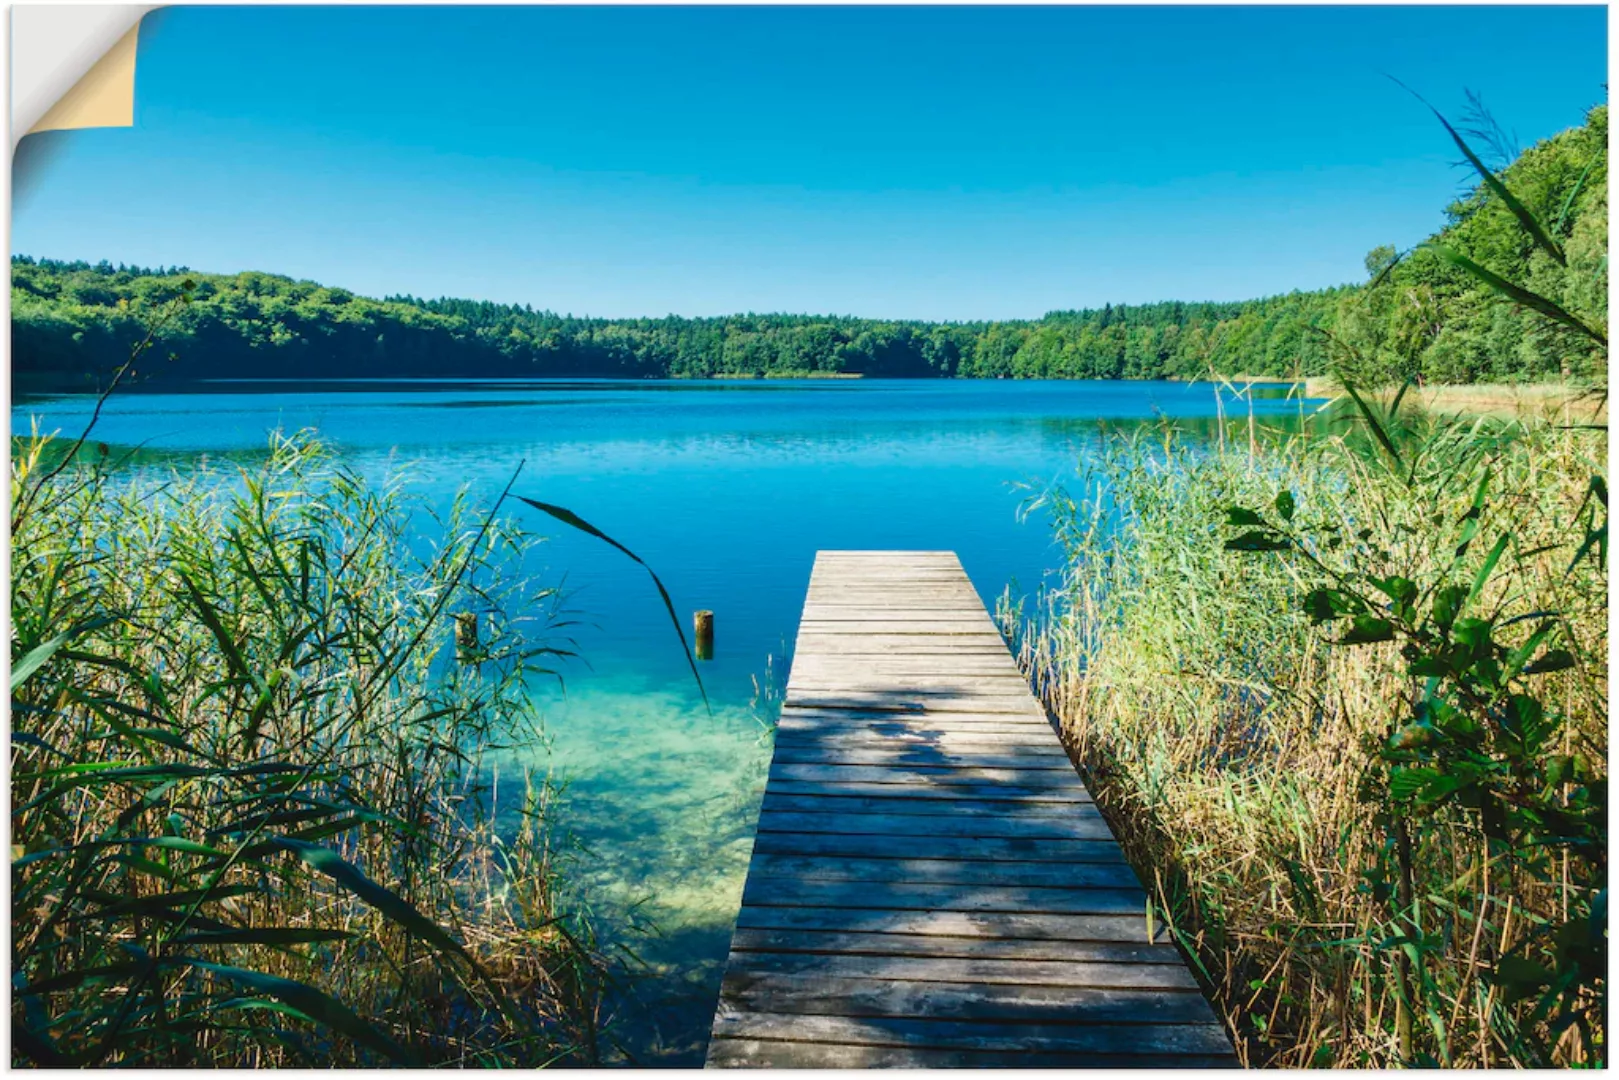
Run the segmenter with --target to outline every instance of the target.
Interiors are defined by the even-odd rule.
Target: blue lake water
[[[700,1065],[752,840],[753,821],[770,753],[771,689],[783,683],[813,557],[822,548],[954,549],[989,607],[1005,589],[1030,595],[1061,562],[1043,518],[1019,519],[1030,495],[1067,480],[1107,432],[1169,421],[1207,436],[1218,410],[1214,386],[1187,383],[896,381],[584,382],[481,380],[461,382],[209,383],[180,392],[138,392],[112,397],[94,433],[97,440],[167,452],[179,460],[262,449],[270,431],[315,428],[358,469],[379,476],[408,466],[413,487],[437,498],[465,485],[492,502],[522,462],[514,492],[569,508],[645,557],[663,578],[685,623],[699,607],[715,611],[716,657],[700,666],[714,712],[704,711],[672,628],[648,577],[620,554],[533,511],[515,510],[552,538],[543,551],[553,579],[565,579],[572,607],[588,624],[574,634],[590,664],[567,671],[565,694],[545,690],[549,749],[534,749],[534,765],[568,780],[558,820],[591,854],[577,860],[572,885],[609,934],[625,935],[631,921],[657,927],[634,941],[650,969],[618,1003],[618,1030],[634,1060],[649,1064]],[[12,430],[80,431],[94,402],[83,396],[14,400]],[[1278,389],[1251,404],[1271,424],[1296,419],[1301,405]],[[1249,401],[1224,406],[1247,417]]]

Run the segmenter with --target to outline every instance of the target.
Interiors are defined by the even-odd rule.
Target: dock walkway
[[[792,1068],[911,1066],[1234,1066],[1228,1038],[1173,945],[1148,930],[1144,892],[953,552],[821,552],[812,571],[750,866],[708,1052],[708,1065]]]

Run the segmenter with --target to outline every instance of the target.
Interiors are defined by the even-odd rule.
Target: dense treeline
[[[479,301],[392,296],[378,301],[335,288],[258,272],[227,275],[12,257],[13,370],[22,375],[80,380],[98,377],[121,363],[159,309],[195,282],[194,302],[160,330],[156,352],[172,361],[147,375],[265,377],[577,376],[698,378],[719,376],[848,375],[899,377],[1191,378],[1215,372],[1263,375],[1318,375],[1353,354],[1361,378],[1401,373],[1441,381],[1531,380],[1597,372],[1606,360],[1592,352],[1583,372],[1535,313],[1508,305],[1466,273],[1420,247],[1395,264],[1396,250],[1385,246],[1367,256],[1372,282],[1243,302],[1127,305],[1051,313],[1038,320],[946,323],[774,314],[692,318],[598,319]],[[1482,186],[1447,208],[1450,222],[1435,239],[1598,324],[1606,325],[1606,106],[1598,106],[1584,124],[1531,147],[1502,171],[1504,181],[1536,215],[1553,225],[1568,257],[1562,266],[1525,242],[1509,210]]]
[[[1212,360],[1227,371],[1292,374],[1302,356],[1316,370],[1323,354],[1304,327],[1326,323],[1347,288],[1238,303],[1169,303],[1053,313],[1038,321],[948,324],[780,314],[620,320],[572,317],[517,306],[465,300],[392,297],[377,301],[332,288],[256,272],[222,275],[60,262],[13,258],[13,346],[17,372],[77,375],[107,371],[120,364],[157,309],[180,295],[185,279],[195,282],[194,301],[159,333],[158,352],[175,358],[156,373],[186,377],[441,376],[575,376],[700,378],[717,376],[852,375],[887,377],[1187,378],[1207,374]]]

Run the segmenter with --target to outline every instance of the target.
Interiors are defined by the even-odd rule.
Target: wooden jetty
[[[953,552],[821,551],[811,576],[746,885],[709,1046],[708,1065],[795,1068],[911,1066],[1114,1067],[1235,1066],[1231,1044],[1178,952],[1146,919],[1146,896]]]

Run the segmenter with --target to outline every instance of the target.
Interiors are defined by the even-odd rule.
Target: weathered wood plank
[[[836,955],[886,957],[950,957],[972,959],[1097,962],[1115,964],[1166,964],[1184,968],[1182,957],[1171,943],[1085,941],[1081,940],[967,937],[791,928],[738,928],[733,939],[733,951],[779,953],[800,952]]]
[[[1041,803],[952,798],[938,799],[915,799],[862,795],[798,795],[773,791],[766,794],[761,808],[763,812],[780,811],[831,814],[888,814],[912,817],[975,817],[1041,820],[1049,818],[1068,819],[1089,810],[1089,805],[1080,803]],[[929,829],[930,822],[916,822],[914,828]]]
[[[1111,831],[1099,814],[1063,816],[985,815],[961,815],[953,817],[935,817],[888,813],[812,813],[767,809],[760,815],[759,832],[825,833],[843,835],[875,835],[914,836],[920,831],[935,836],[990,838],[995,837],[1112,840]]]
[[[965,799],[1023,804],[1089,804],[1093,801],[1088,791],[1081,786],[1074,788],[1027,787],[999,782],[936,783],[929,780],[910,779],[889,783],[834,779],[795,780],[790,778],[772,778],[767,786],[767,792],[783,794],[861,796],[926,800],[948,800]]]
[[[1018,748],[1006,748],[1004,753],[978,752],[962,748],[948,749],[935,744],[922,744],[890,746],[816,746],[799,742],[786,742],[777,745],[774,761],[779,764],[815,764],[888,767],[895,766],[989,769],[1025,769],[1071,772],[1073,767],[1065,755],[1057,755],[1017,752]]]
[[[776,730],[776,745],[780,747],[811,746],[830,748],[905,750],[922,748],[943,752],[1027,754],[1066,759],[1067,751],[1055,742],[1049,730],[1042,727],[1021,727],[1012,725],[900,726],[884,731],[869,730],[855,725],[806,722],[795,722]]]
[[[788,1040],[757,1040],[723,1036],[712,1041],[708,1059],[709,1067],[799,1069],[942,1069],[985,1068],[1054,1069],[1080,1066],[1097,1069],[1118,1068],[1193,1069],[1238,1067],[1234,1056],[1161,1055],[1136,1053],[1112,1055],[1067,1050],[1046,1052],[1024,1050],[981,1051],[845,1044]]]
[[[853,688],[849,683],[854,680],[909,684],[914,681],[925,685],[938,680],[966,680],[969,685],[999,687],[1008,682],[1016,689],[1027,689],[1027,682],[1008,658],[993,656],[977,658],[954,656],[896,658],[869,658],[849,657],[827,658],[796,665],[792,676],[802,684],[807,684],[811,678],[830,678],[840,680],[832,685],[842,688]]]
[[[890,722],[867,724],[800,718],[785,718],[776,729],[776,745],[792,745],[799,742],[821,746],[874,747],[898,748],[916,746],[930,746],[942,749],[960,748],[968,750],[996,749],[1011,753],[1036,751],[1049,756],[1067,756],[1067,751],[1053,740],[1051,731],[1047,725],[1000,724],[990,725]]]
[[[887,702],[900,703],[917,702],[930,711],[1007,711],[1022,715],[1036,715],[1030,705],[1027,686],[1019,679],[1003,676],[981,675],[913,675],[871,674],[854,671],[838,674],[829,672],[812,672],[790,679],[786,688],[787,700],[800,700],[806,696],[824,694],[860,694],[881,695]]]
[[[891,1017],[805,1016],[801,1014],[751,1014],[724,1012],[724,1026],[716,1029],[722,1037],[785,1039],[796,1030],[798,1037],[836,1043],[919,1047],[933,1049],[956,1047],[1007,1050],[1065,1050],[1117,1054],[1145,1051],[1149,1053],[1215,1055],[1230,1051],[1223,1029],[1214,1023],[1155,1025],[1098,1021],[1020,1024],[966,1020],[948,1021]]]
[[[887,605],[875,612],[868,596],[857,602],[852,593],[845,602],[838,602],[841,598],[807,601],[800,616],[806,621],[870,621],[874,617],[886,620],[901,618],[920,620],[936,619],[993,622],[975,597],[914,600],[907,600],[900,604]]]
[[[973,712],[969,710],[934,712],[918,709],[883,710],[857,707],[787,705],[782,706],[780,720],[787,723],[810,721],[825,723],[835,722],[861,725],[874,731],[901,730],[895,725],[936,726],[946,731],[952,726],[980,724],[1007,725],[1026,725],[1028,730],[1056,731],[1049,719],[1042,713]]]
[[[826,909],[743,905],[739,912],[737,926],[755,929],[787,929],[990,938],[1019,938],[1067,941],[1079,940],[1133,944],[1167,940],[1167,935],[1156,926],[1157,937],[1149,939],[1142,915],[1097,915],[1075,914],[931,911],[844,908]]]
[[[1144,913],[1146,896],[1139,888],[1079,888],[1051,886],[1004,886],[814,881],[806,879],[750,878],[743,894],[743,905],[760,907],[771,906],[897,910],[994,912],[1041,914],[1126,915]]]
[[[748,878],[788,877],[797,880],[819,880],[937,884],[1085,886],[1126,888],[1140,887],[1134,871],[1124,862],[1064,864],[1008,861],[975,861],[943,858],[867,857],[828,858],[755,852]]]
[[[812,572],[709,1052],[709,1064],[758,1067],[1135,1066],[1184,1067],[1233,1064],[1229,1042],[1163,928],[1147,919],[1145,894],[957,558],[950,552],[822,552]]]
[[[809,781],[860,781],[896,784],[923,782],[938,785],[973,784],[1000,782],[1016,788],[1078,788],[1083,786],[1072,770],[1028,768],[986,767],[955,767],[926,764],[845,765],[826,763],[776,763],[770,768],[769,779]]]
[[[1022,697],[1012,694],[992,696],[982,694],[966,695],[947,692],[931,693],[919,691],[859,692],[795,688],[789,684],[783,705],[797,709],[849,710],[853,709],[879,713],[914,714],[955,713],[1019,715],[1045,720],[1045,711],[1026,691]]]
[[[1154,964],[1035,960],[1017,958],[877,956],[803,952],[745,952],[736,958],[751,971],[801,975],[927,982],[942,981],[987,984],[1061,986],[1107,989],[1161,989],[1194,992],[1198,985],[1177,956],[1174,963]]]
[[[1128,1024],[1145,1032],[1149,1026],[1206,1025],[1212,1019],[1206,1002],[1195,992],[1078,988],[1064,987],[852,979],[818,976],[744,972],[729,967],[721,989],[720,1015],[736,1015],[747,1011],[849,1017],[909,1017],[923,1019],[1100,1025]]]
[[[958,859],[985,861],[1070,862],[1123,863],[1122,853],[1113,842],[1041,838],[946,837],[930,835],[907,837],[810,833],[761,833],[755,838],[754,851],[763,853],[826,856]]]

